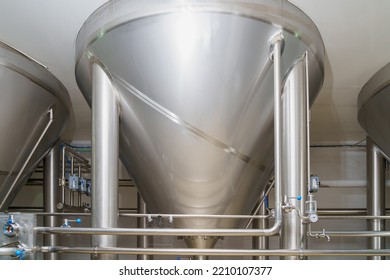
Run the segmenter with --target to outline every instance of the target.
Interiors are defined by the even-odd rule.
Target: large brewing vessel
[[[92,64],[96,63],[103,69],[114,87],[120,114],[120,154],[122,161],[135,181],[151,213],[202,214],[249,214],[269,180],[273,169],[273,99],[274,85],[272,53],[274,36],[283,36],[283,51],[281,59],[282,76],[285,82],[297,63],[306,65],[311,104],[314,100],[323,82],[323,44],[316,26],[302,11],[287,1],[248,0],[244,1],[141,1],[132,0],[128,1],[110,1],[94,12],[82,26],[76,41],[76,80],[88,103],[92,106]],[[189,218],[175,220],[173,227],[202,228],[233,228],[242,226],[246,220]]]
[[[73,113],[67,91],[60,81],[51,74],[46,67],[7,44],[0,42],[0,163],[0,211],[6,210],[12,202],[18,191],[24,184],[34,170],[50,149],[58,140],[68,124]]]

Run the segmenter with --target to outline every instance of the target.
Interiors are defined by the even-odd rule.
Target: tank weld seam
[[[223,151],[236,157],[249,165],[254,167],[262,171],[266,171],[266,166],[256,161],[250,157],[244,154],[232,147],[208,134],[200,129],[188,123],[172,112],[159,104],[147,96],[139,90],[133,86],[117,75],[113,74],[122,86],[136,97],[147,105],[160,113],[167,118],[179,125],[185,128],[194,134],[210,143],[216,147],[222,149]]]

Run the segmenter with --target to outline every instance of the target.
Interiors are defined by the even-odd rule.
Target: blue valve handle
[[[19,249],[15,251],[16,258],[17,256],[19,259],[20,260],[24,260],[25,256],[25,252],[24,249]]]
[[[74,220],[65,219],[63,224],[62,227],[70,227],[70,222],[74,222],[79,224],[83,221],[79,218],[78,218]]]

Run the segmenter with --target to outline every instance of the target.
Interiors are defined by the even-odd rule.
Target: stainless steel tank
[[[94,12],[82,26],[76,41],[76,80],[88,103],[92,105],[92,63],[98,62],[110,77],[117,93],[120,113],[120,153],[122,161],[135,181],[151,213],[214,214],[249,214],[269,179],[273,169],[273,67],[270,55],[274,36],[281,31],[285,39],[282,60],[282,72],[285,79],[293,67],[307,53],[310,101],[314,100],[323,82],[323,44],[317,28],[304,13],[287,1],[177,1],[110,1]],[[191,218],[174,220],[173,227],[202,228],[231,228],[240,227],[247,221],[239,220]],[[194,240],[197,247],[210,247],[212,242]]]
[[[19,189],[21,188],[35,168],[41,161],[45,155],[57,141],[68,123],[72,112],[69,96],[63,85],[43,66],[5,43],[0,42],[0,163],[0,212],[6,210],[12,202]]]
[[[390,156],[390,129],[388,129],[388,125],[390,122],[390,112],[389,108],[390,100],[390,64],[387,64],[374,75],[364,86],[358,96],[358,121],[359,123],[366,133],[375,143],[387,157],[389,160]]]

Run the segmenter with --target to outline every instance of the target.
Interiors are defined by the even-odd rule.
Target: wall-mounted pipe
[[[74,175],[74,162],[76,159],[79,163],[79,167],[78,172],[80,178],[80,173],[83,171],[81,167],[81,165],[85,166],[85,169],[88,171],[91,167],[89,160],[85,158],[80,155],[75,151],[64,143],[61,143],[63,146],[61,150],[61,175],[60,180],[61,194],[60,201],[62,205],[67,206],[74,207],[74,192],[69,193],[69,199],[70,201],[68,206],[65,202],[65,190],[66,180],[65,176],[66,168],[66,154],[70,154],[71,156],[70,173]],[[81,200],[80,193],[79,194],[78,205],[80,208]]]

